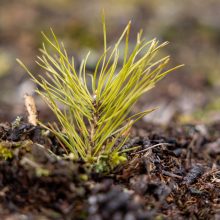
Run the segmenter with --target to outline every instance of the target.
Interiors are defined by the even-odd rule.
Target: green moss
[[[6,160],[12,158],[13,155],[11,150],[4,146],[2,145],[4,144],[0,143],[0,159],[2,159]]]
[[[30,148],[32,145],[32,141],[28,140],[23,141],[14,142],[6,141],[1,141],[0,144],[0,159],[4,159],[6,160],[12,158],[14,154],[14,150],[17,148],[21,148],[28,152],[29,150],[30,152]]]

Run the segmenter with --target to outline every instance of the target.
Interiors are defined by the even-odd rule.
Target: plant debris
[[[107,175],[97,173],[81,161],[75,162],[67,158],[60,157],[64,152],[56,150],[61,148],[53,135],[44,135],[45,131],[39,127],[23,122],[1,125],[1,143],[7,143],[12,156],[6,160],[0,159],[0,215],[2,219],[90,219],[113,219],[117,220],[144,219],[217,219],[220,212],[219,200],[220,190],[219,153],[214,154],[208,149],[219,142],[218,133],[212,131],[219,125],[205,126],[206,134],[192,125],[181,126],[175,125],[164,128],[152,125],[147,125],[143,122],[138,124],[138,128],[134,128],[132,132],[134,137],[122,147],[125,149],[137,146],[136,154],[128,153],[128,160],[124,166],[117,167],[114,172]],[[12,134],[16,135],[15,129],[20,131],[16,141],[12,141]]]

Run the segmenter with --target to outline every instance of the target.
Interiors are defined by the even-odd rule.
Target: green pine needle
[[[167,45],[167,41],[161,44],[155,39],[148,41],[141,38],[142,32],[138,33],[136,45],[133,49],[129,48],[129,41],[130,21],[127,25],[119,39],[112,48],[107,48],[106,31],[105,22],[103,18],[104,46],[104,51],[97,63],[94,73],[90,75],[91,79],[91,86],[87,81],[88,77],[86,65],[89,53],[82,62],[79,72],[75,69],[74,62],[74,58],[70,59],[63,44],[58,42],[53,30],[51,30],[52,40],[42,32],[45,42],[41,50],[41,54],[36,61],[39,66],[44,70],[47,77],[35,77],[19,59],[20,64],[29,74],[33,78],[34,82],[42,88],[36,92],[41,95],[56,116],[63,130],[59,130],[58,126],[51,125],[47,126],[43,125],[57,136],[71,152],[76,160],[80,158],[87,162],[93,164],[97,164],[105,158],[112,168],[125,161],[126,157],[121,153],[121,149],[128,138],[130,129],[135,122],[153,110],[148,110],[129,117],[133,106],[142,95],[154,87],[157,82],[169,73],[183,65],[169,69],[165,69],[170,61],[169,56],[158,59],[156,58],[158,51]],[[121,52],[119,48],[123,41],[125,45],[123,55],[123,65],[119,65],[119,56]],[[63,109],[59,108],[62,103]]]

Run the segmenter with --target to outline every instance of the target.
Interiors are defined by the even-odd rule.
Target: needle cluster
[[[37,59],[37,63],[47,75],[37,77],[29,71],[21,61],[18,61],[27,71],[33,79],[42,89],[36,91],[41,95],[58,119],[60,126],[48,125],[47,129],[51,130],[69,150],[76,159],[81,159],[86,162],[92,164],[97,164],[101,161],[105,161],[112,168],[120,164],[127,159],[122,148],[129,136],[130,129],[135,122],[147,114],[152,111],[152,109],[130,116],[134,105],[142,95],[154,87],[156,83],[169,73],[181,66],[178,66],[170,69],[166,69],[170,59],[169,56],[158,58],[157,54],[163,47],[167,45],[167,42],[161,43],[155,39],[147,41],[141,37],[142,32],[137,34],[137,38],[136,45],[131,49],[129,43],[130,22],[125,28],[118,40],[113,47],[107,49],[106,30],[105,22],[103,20],[104,44],[104,51],[97,63],[93,74],[87,74],[87,70],[86,65],[89,53],[81,63],[79,71],[76,70],[73,57],[70,59],[63,44],[58,42],[57,37],[51,29],[52,39],[43,33],[45,42],[41,50],[41,54]],[[122,42],[125,46],[123,51],[120,50]],[[123,57],[123,62],[119,63],[121,54]]]

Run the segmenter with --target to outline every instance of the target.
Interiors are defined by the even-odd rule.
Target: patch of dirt
[[[82,162],[73,162],[69,159],[63,159],[59,156],[65,152],[54,137],[40,128],[26,123],[19,118],[12,123],[0,124],[0,147],[4,147],[13,154],[7,160],[0,158],[0,213],[1,219],[14,220],[29,219],[40,220],[55,219],[124,220],[167,219],[220,219],[220,139],[219,134],[220,124],[204,125],[188,125],[180,126],[175,124],[165,127],[147,124],[143,122],[138,124],[133,130],[133,137],[123,148],[129,148],[135,146],[141,146],[134,152],[128,154],[128,161],[125,165],[118,167],[110,175],[101,175],[96,173]]]

